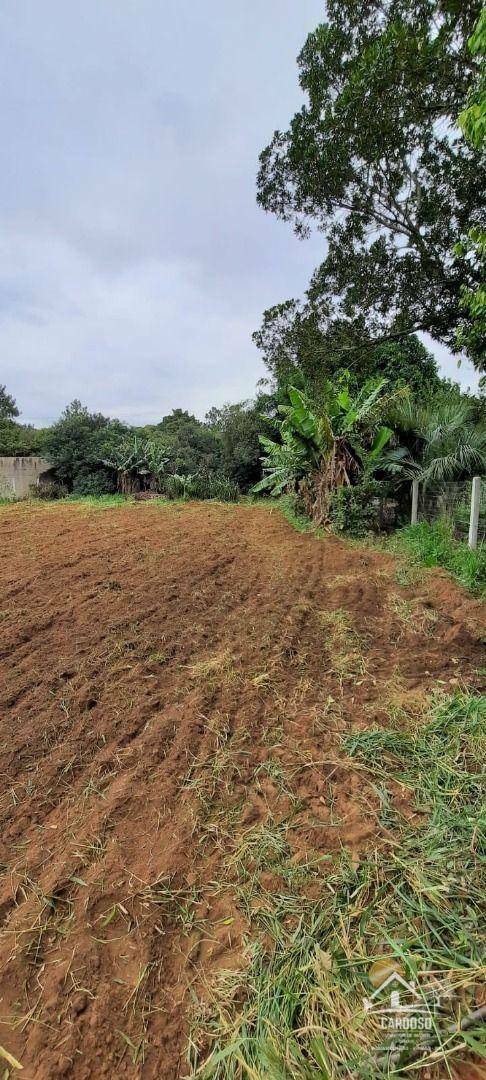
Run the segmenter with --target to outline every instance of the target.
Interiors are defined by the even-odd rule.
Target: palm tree
[[[399,481],[418,479],[423,484],[467,479],[474,475],[482,475],[486,470],[486,423],[475,418],[475,404],[467,400],[452,397],[419,406],[413,399],[407,398],[396,404],[389,414],[390,422],[397,433],[398,447],[388,452],[381,466]]]

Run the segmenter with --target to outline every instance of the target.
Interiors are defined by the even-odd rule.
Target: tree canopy
[[[5,385],[0,385],[0,420],[8,419],[9,420],[19,416],[19,410],[16,404],[16,402],[13,396],[7,392]]]
[[[326,234],[327,256],[312,278],[302,319],[315,321],[325,342],[355,359],[358,343],[400,339],[417,330],[427,330],[435,338],[457,349],[456,329],[461,319],[461,291],[478,285],[478,269],[474,261],[462,260],[453,252],[457,238],[480,226],[486,200],[486,165],[478,148],[463,139],[456,119],[467,103],[469,89],[476,76],[479,61],[467,46],[482,7],[476,0],[327,0],[327,21],[310,34],[299,57],[300,83],[309,100],[293,118],[286,133],[278,131],[261,155],[257,198],[264,208],[293,223],[301,234],[313,223]]]
[[[96,492],[100,490],[109,492],[114,489],[113,479],[110,474],[102,465],[102,458],[108,456],[110,446],[126,433],[126,427],[117,420],[111,420],[100,413],[92,413],[78,400],[74,400],[64,411],[58,421],[50,428],[46,430],[44,437],[44,453],[56,469],[57,478],[71,490],[81,493]]]
[[[161,422],[150,429],[152,434],[156,434],[166,448],[171,466],[177,474],[187,475],[192,474],[200,470],[216,470],[220,465],[221,449],[220,441],[217,435],[193,415],[185,410],[178,408],[162,418]]]
[[[468,352],[479,368],[485,368],[486,343],[486,230],[475,225],[469,230],[467,238],[459,241],[454,252],[474,265],[480,282],[474,288],[467,284],[463,285],[460,303],[463,315],[457,333],[458,344]],[[486,6],[485,4],[469,41],[470,52],[480,61],[480,69],[476,79],[471,88],[466,109],[459,115],[459,123],[467,140],[478,150],[484,151],[486,144]]]
[[[368,348],[362,346],[356,327],[352,332],[336,320],[326,332],[322,330],[315,310],[291,300],[267,310],[264,314],[261,327],[254,335],[254,341],[262,352],[265,363],[278,383],[285,384],[301,377],[306,385],[319,392],[326,379],[337,379],[346,369],[349,385],[356,391],[372,376],[385,376],[391,385],[408,385],[414,393],[430,393],[439,386],[440,380],[435,359],[415,334],[398,341],[389,340]]]
[[[0,385],[0,456],[28,456],[42,451],[43,433],[41,429],[35,429],[31,426],[18,423],[16,419],[20,414],[15,398],[8,392],[5,385]]]

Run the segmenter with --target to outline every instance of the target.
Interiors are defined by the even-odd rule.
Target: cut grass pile
[[[249,923],[245,968],[222,972],[196,1010],[189,1050],[190,1075],[230,1080],[295,1080],[357,1078],[376,1080],[381,1077],[426,1075],[429,1080],[444,1080],[468,1052],[486,1056],[482,1025],[484,970],[481,918],[484,893],[484,786],[486,698],[461,693],[436,702],[426,725],[412,722],[403,730],[368,729],[345,737],[342,747],[362,772],[364,793],[368,783],[379,799],[380,848],[364,855],[358,866],[345,851],[331,862],[316,858],[303,865],[292,865],[285,836],[293,821],[270,822],[253,830],[228,866],[229,878],[233,869],[234,894]],[[383,1031],[380,1015],[364,1006],[374,989],[367,975],[379,960],[387,974],[394,969],[415,984],[426,1025],[417,1031]],[[261,887],[260,871],[278,874],[286,886],[281,892]]]
[[[459,583],[476,594],[483,596],[486,592],[486,547],[484,543],[479,545],[476,551],[471,551],[466,542],[454,540],[449,523],[443,522],[429,523],[421,522],[402,528],[392,537],[389,546],[395,552],[406,554],[417,564],[429,567],[442,567],[450,572]]]
[[[350,679],[358,680],[363,678],[366,673],[366,665],[363,650],[363,642],[361,637],[354,628],[350,614],[345,609],[338,609],[334,611],[318,611],[318,619],[324,631],[328,650],[328,664],[342,686],[343,680]]]

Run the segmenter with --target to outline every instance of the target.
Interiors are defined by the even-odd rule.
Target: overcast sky
[[[249,397],[265,370],[250,339],[266,306],[303,293],[312,270],[324,254],[322,236],[299,242],[290,227],[261,212],[255,201],[256,158],[277,127],[285,127],[301,100],[295,60],[308,32],[323,18],[322,0],[8,0],[2,0],[0,15],[1,161],[0,176],[0,380],[16,396],[24,421],[49,424],[75,396],[94,409],[137,423],[153,421],[180,405],[202,416],[211,405]],[[460,371],[442,349],[445,372],[474,387],[477,381],[468,364]]]

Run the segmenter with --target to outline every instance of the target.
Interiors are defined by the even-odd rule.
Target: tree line
[[[171,494],[235,497],[238,492],[294,492],[315,522],[345,521],[372,503],[371,494],[401,493],[414,475],[426,482],[467,478],[486,469],[484,396],[464,395],[456,384],[440,379],[434,359],[416,334],[425,331],[458,354],[466,354],[481,374],[486,368],[486,161],[486,7],[474,0],[328,0],[325,21],[310,33],[298,59],[301,86],[307,100],[284,132],[277,131],[260,157],[256,199],[264,209],[293,224],[300,237],[316,226],[325,238],[326,256],[314,273],[304,298],[282,300],[266,311],[254,338],[270,374],[253,400],[211,409],[203,422],[179,407],[154,424],[136,428],[101,415],[74,401],[51,428],[41,431],[19,423],[17,405],[4,387],[0,395],[0,454],[43,452],[54,465],[58,481],[69,493],[90,494],[151,488]]]

